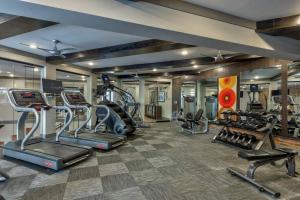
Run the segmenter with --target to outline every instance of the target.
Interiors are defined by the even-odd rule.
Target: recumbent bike
[[[191,113],[188,113],[185,118],[179,117],[177,119],[178,122],[180,122],[180,126],[183,132],[185,132],[193,134],[204,133],[208,133],[208,119],[202,115],[204,113],[203,109],[199,109],[195,115],[194,117]]]

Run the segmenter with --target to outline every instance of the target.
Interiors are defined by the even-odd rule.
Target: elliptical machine
[[[103,96],[103,100],[98,104],[103,105],[108,107],[110,111],[110,115],[108,119],[104,123],[106,130],[115,134],[122,135],[129,135],[133,133],[136,129],[136,125],[133,118],[137,111],[137,106],[134,106],[130,113],[128,111],[128,104],[121,106],[114,102],[108,100],[105,96],[106,92],[109,90],[119,94],[124,102],[127,102],[126,98],[131,98],[135,102],[134,98],[131,94],[120,88],[113,85],[110,81],[109,76],[102,74],[103,85],[100,87],[98,87],[97,95]],[[96,113],[97,119],[95,127],[95,130],[98,130],[102,124],[99,122],[103,121],[103,117],[106,116],[107,111],[101,107],[96,109]]]

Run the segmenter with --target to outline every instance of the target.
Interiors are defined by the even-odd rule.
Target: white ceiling
[[[8,38],[0,41],[0,45],[2,45],[24,51],[43,56],[50,56],[49,54],[44,52],[37,49],[32,49],[26,46],[19,44],[21,43],[30,44],[34,44],[42,48],[51,49],[53,48],[53,44],[52,40],[55,39],[62,41],[64,44],[57,46],[60,48],[67,48],[72,47],[77,49],[74,51],[81,51],[91,49],[128,43],[144,40],[146,40],[149,38],[146,38],[129,35],[111,32],[92,29],[83,27],[68,25],[59,24],[31,32]]]
[[[218,50],[201,47],[191,47],[193,48],[188,48],[175,50],[158,52],[154,53],[145,54],[130,56],[122,57],[107,59],[97,60],[93,61],[94,65],[89,67],[88,62],[74,63],[77,65],[92,68],[96,68],[117,67],[119,66],[130,65],[148,63],[152,63],[168,61],[187,59],[202,57],[209,56],[216,56],[218,51]],[[231,54],[234,52],[225,51],[220,52],[223,54]],[[187,51],[188,53],[186,56],[182,55],[182,51]]]
[[[185,1],[196,4],[216,10],[220,11],[237,16],[256,21],[288,16],[295,15],[300,13],[300,0],[183,0]]]

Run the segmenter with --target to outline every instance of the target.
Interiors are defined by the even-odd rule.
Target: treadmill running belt
[[[29,144],[31,145],[26,145],[26,149],[32,151],[38,152],[54,156],[61,158],[66,162],[73,159],[81,156],[82,155],[86,155],[89,150],[73,146],[64,145],[58,144],[60,143],[44,142],[38,142],[40,143]]]

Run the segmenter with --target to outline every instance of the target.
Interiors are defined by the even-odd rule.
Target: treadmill
[[[17,140],[6,143],[3,147],[3,155],[9,157],[17,159],[38,165],[57,171],[86,159],[92,155],[92,151],[90,147],[60,143],[59,136],[71,122],[70,120],[56,135],[56,140],[52,141],[39,137],[35,138],[31,138],[38,128],[40,123],[40,113],[42,110],[46,112],[51,109],[65,110],[71,113],[69,108],[62,106],[50,106],[41,92],[36,90],[20,89],[9,89],[7,93],[9,101],[14,110],[18,112],[22,112],[17,124]],[[29,113],[32,113],[35,117],[35,121],[33,126],[27,134],[24,132],[25,126],[25,121]]]
[[[106,111],[105,115],[100,123],[102,124],[109,118],[110,112],[108,107],[104,105],[92,105],[87,102],[83,95],[80,91],[72,90],[65,90],[61,92],[62,98],[66,107],[75,110],[85,110],[87,113],[87,119],[74,131],[65,131],[62,135],[61,133],[60,139],[66,142],[69,142],[77,144],[84,145],[98,149],[105,150],[109,150],[117,147],[124,144],[126,139],[126,136],[111,134],[99,132],[95,129],[95,130],[84,129],[90,120],[92,116],[91,107],[101,108],[99,107],[104,108]],[[68,114],[65,120],[70,120],[68,119],[72,117]]]

